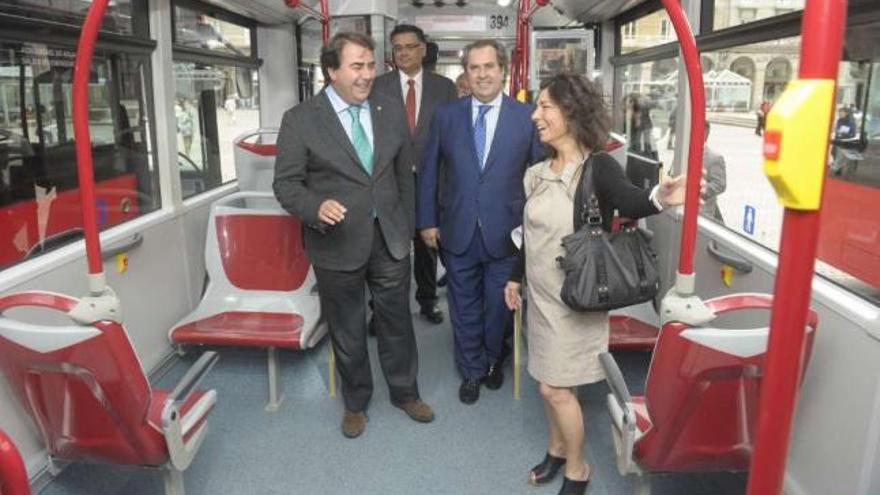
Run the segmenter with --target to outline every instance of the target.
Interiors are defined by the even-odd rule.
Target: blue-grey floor
[[[203,385],[218,390],[219,400],[209,420],[209,432],[198,456],[184,476],[188,495],[256,494],[556,494],[558,483],[536,489],[525,482],[528,468],[542,459],[546,445],[546,428],[536,384],[524,370],[523,395],[520,401],[513,400],[510,367],[505,368],[505,384],[499,391],[482,390],[478,404],[465,407],[456,399],[459,379],[452,362],[453,340],[448,322],[435,327],[416,315],[414,319],[420,352],[420,387],[422,397],[435,408],[437,419],[431,424],[417,424],[390,404],[374,349],[372,356],[375,388],[365,435],[351,441],[340,434],[341,400],[328,398],[327,346],[323,345],[307,353],[282,353],[284,402],[279,413],[264,413],[267,380],[265,352],[227,349]],[[114,466],[73,464],[40,493],[44,495],[145,495],[162,493],[161,475],[157,470]],[[629,481],[616,472],[605,402],[606,386],[602,384],[581,389],[587,424],[587,458],[594,470],[588,493],[594,495],[625,495],[633,492]],[[653,495],[738,495],[744,493],[745,477],[741,475],[653,475],[651,482]],[[623,353],[617,356],[634,393],[641,391],[650,356],[642,353]],[[191,353],[176,364],[158,385],[171,388],[195,357]]]

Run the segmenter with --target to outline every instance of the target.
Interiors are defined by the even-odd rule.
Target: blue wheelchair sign
[[[756,209],[752,206],[746,204],[744,209],[743,226],[743,231],[750,235],[754,234],[756,215]]]

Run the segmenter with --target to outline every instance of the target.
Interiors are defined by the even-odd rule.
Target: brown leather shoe
[[[365,429],[366,421],[366,416],[364,412],[355,412],[346,410],[341,425],[343,435],[348,438],[355,438],[361,435]]]
[[[401,409],[412,419],[418,422],[427,423],[433,421],[435,416],[432,408],[420,399],[418,399],[399,405],[395,404],[395,406]]]

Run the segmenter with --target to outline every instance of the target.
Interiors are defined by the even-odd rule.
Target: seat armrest
[[[613,395],[622,409],[626,409],[628,404],[632,402],[632,398],[621,372],[613,357],[610,353],[601,353],[599,356],[600,362],[605,372],[606,380]]]
[[[608,407],[612,422],[617,458],[617,466],[621,476],[637,471],[633,458],[633,452],[636,435],[636,414],[632,404],[632,398],[618,365],[610,353],[601,353],[599,358],[605,372],[607,382],[612,393],[608,397]]]
[[[204,353],[187,372],[172,392],[167,398],[162,411],[162,428],[169,454],[170,462],[175,469],[182,471],[188,467],[203,441],[206,428],[204,418],[216,402],[216,392],[212,390],[203,395],[183,416],[180,410],[190,397],[204,377],[217,361],[219,355],[213,351]]]

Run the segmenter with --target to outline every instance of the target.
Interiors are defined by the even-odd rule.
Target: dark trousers
[[[414,252],[413,272],[417,287],[416,292],[416,299],[418,303],[422,308],[435,306],[438,300],[437,293],[437,251],[428,247],[417,232],[413,240]]]
[[[486,250],[479,227],[475,232],[470,245],[462,255],[456,255],[444,250],[443,261],[447,271],[447,291],[455,344],[455,360],[458,370],[464,378],[480,378],[485,376],[489,365],[501,359],[505,335],[512,324],[512,313],[504,302],[503,290],[513,269],[514,257],[495,259]]]
[[[410,262],[408,256],[401,260],[393,259],[387,249],[378,222],[374,226],[371,254],[366,265],[354,271],[339,271],[315,268],[323,316],[327,321],[336,357],[336,364],[341,380],[345,409],[356,412],[365,410],[372,395],[373,385],[367,343],[366,305],[364,287],[368,287],[372,295],[379,360],[393,403],[402,404],[419,398],[417,384],[418,358],[409,303],[410,291]]]

